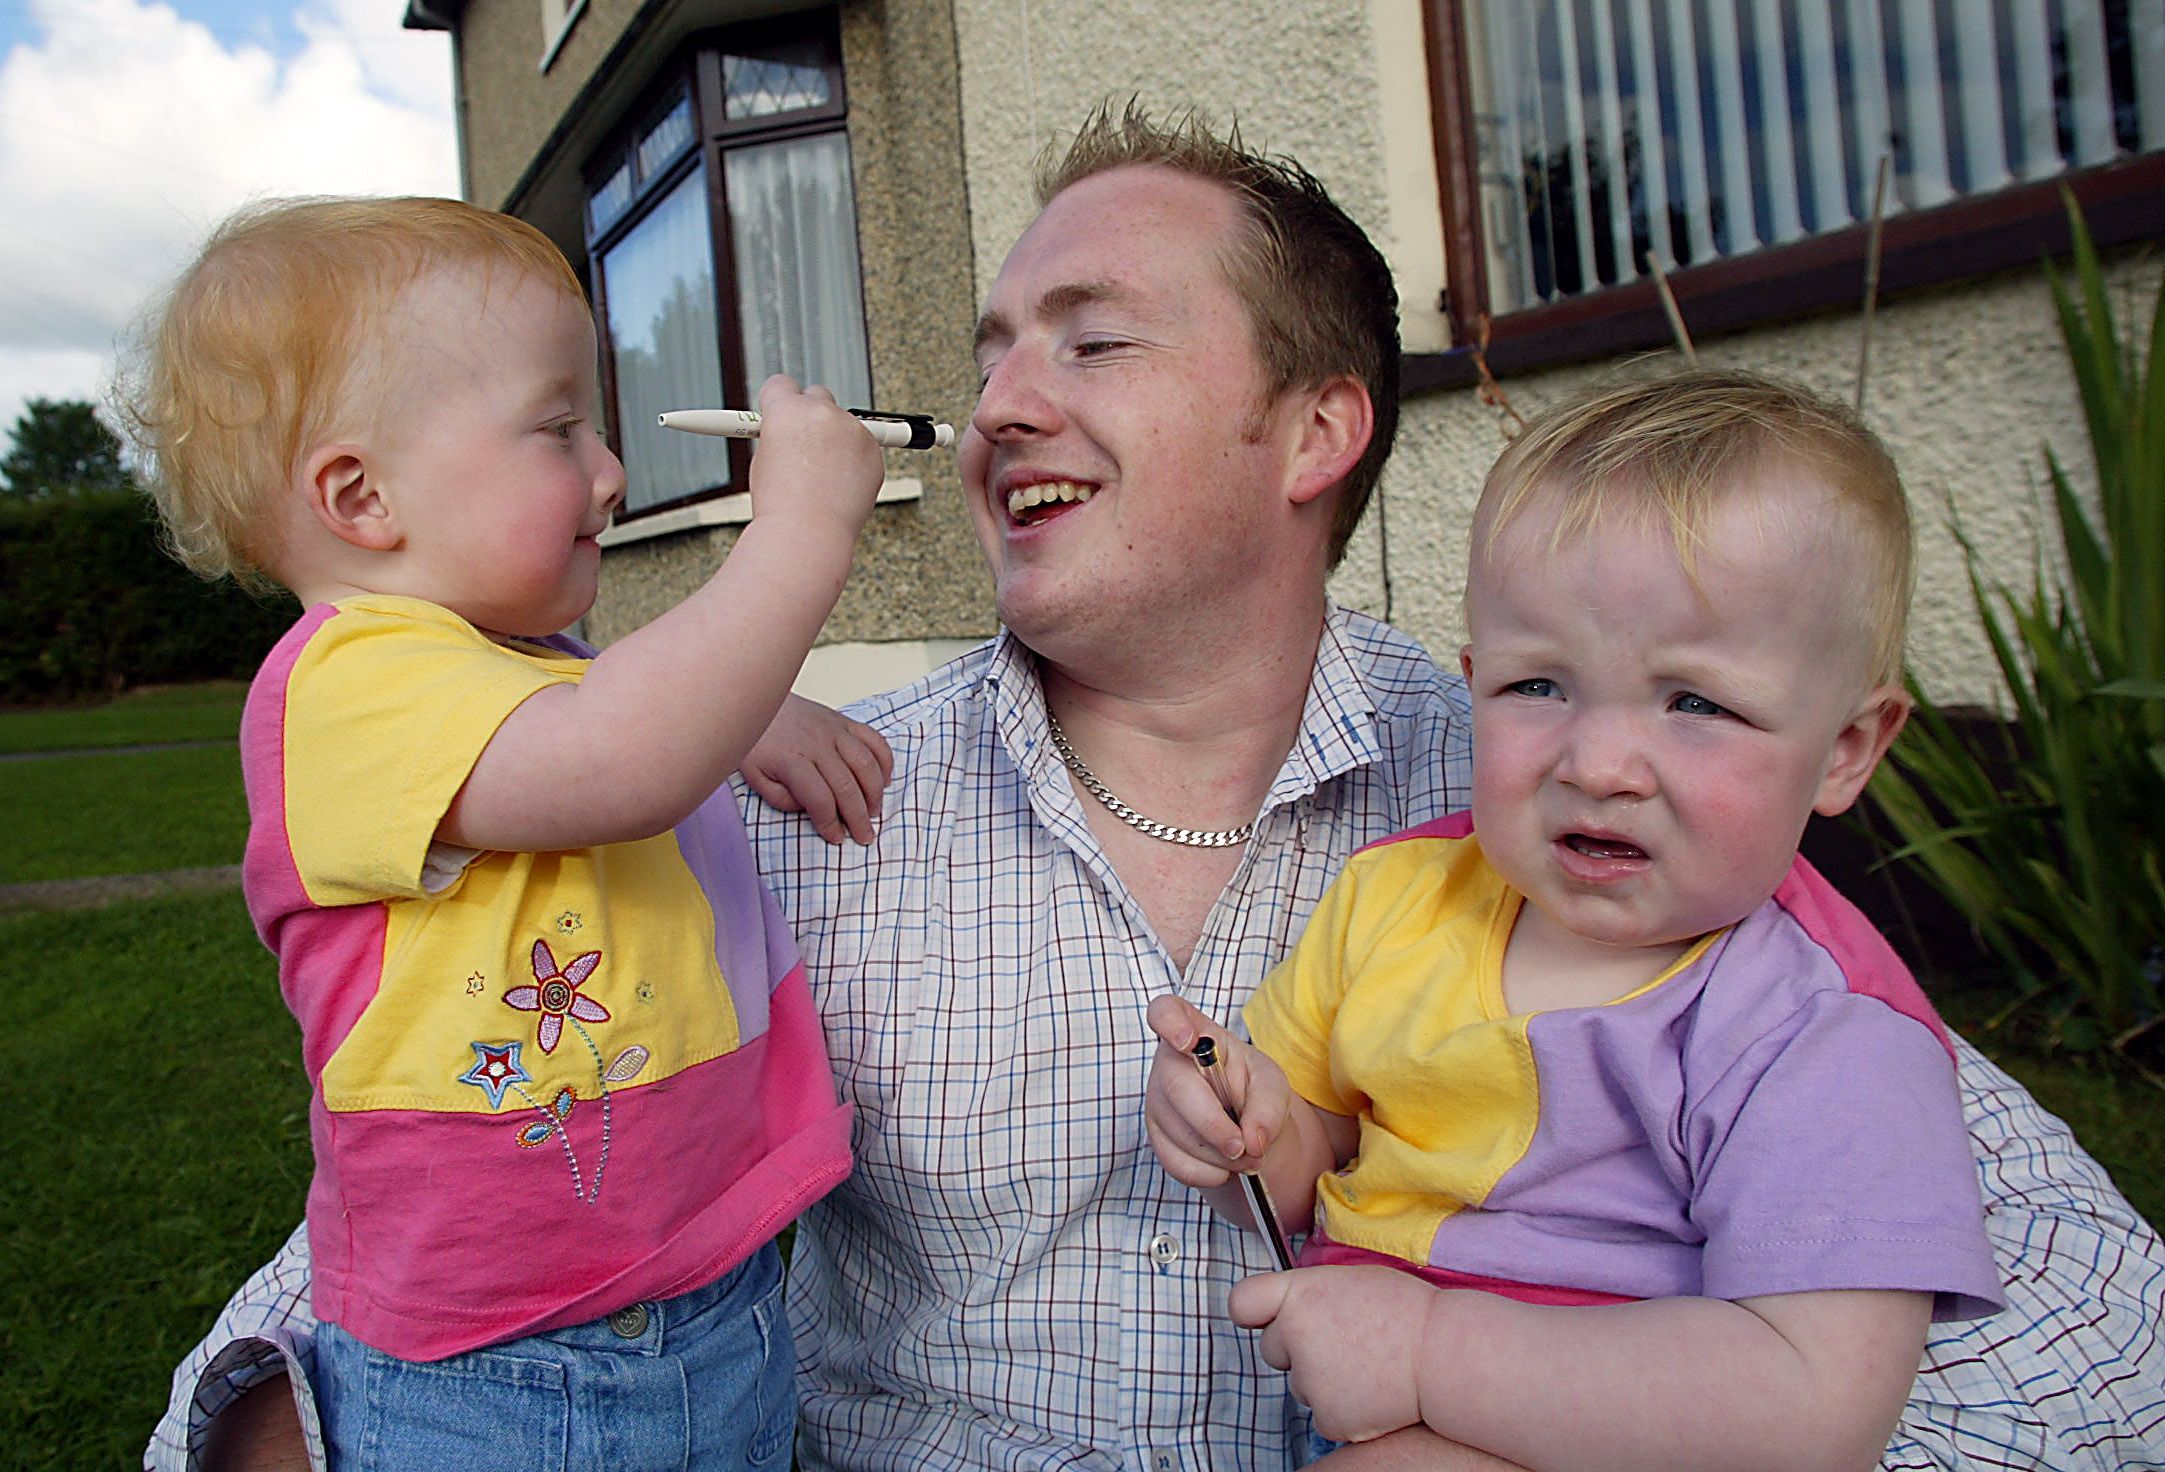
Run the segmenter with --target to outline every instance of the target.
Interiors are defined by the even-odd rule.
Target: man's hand
[[[311,1472],[305,1440],[286,1377],[281,1375],[255,1385],[210,1420],[199,1460],[203,1472]]]
[[[1167,1174],[1193,1188],[1210,1190],[1225,1184],[1235,1170],[1255,1167],[1286,1124],[1292,1092],[1283,1072],[1265,1055],[1224,1031],[1182,998],[1164,993],[1151,1001],[1146,1020],[1160,1040],[1148,1080],[1145,1109],[1146,1134]],[[1193,1043],[1205,1035],[1215,1040],[1229,1101],[1240,1117],[1236,1124],[1192,1055]]]
[[[892,775],[894,756],[879,732],[816,702],[791,694],[745,759],[740,769],[747,785],[768,804],[784,812],[802,812],[826,841],[838,845],[846,835],[861,845],[869,845],[877,835],[883,791]]]
[[[1234,1286],[1228,1307],[1235,1323],[1264,1330],[1260,1347],[1265,1361],[1288,1372],[1293,1395],[1313,1410],[1317,1431],[1334,1441],[1363,1442],[1423,1421],[1417,1374],[1439,1290],[1412,1275],[1384,1266],[1325,1266],[1249,1278]]]

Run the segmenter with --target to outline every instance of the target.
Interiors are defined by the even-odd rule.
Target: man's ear
[[[393,509],[378,489],[365,452],[355,445],[334,443],[317,448],[303,465],[304,492],[310,511],[331,533],[345,543],[368,551],[390,551],[404,541]]]
[[[1473,678],[1473,657],[1472,646],[1470,642],[1462,645],[1458,655],[1462,674],[1470,688]]]
[[[1351,375],[1339,375],[1301,398],[1301,413],[1287,498],[1296,505],[1308,504],[1340,483],[1367,449],[1374,430],[1374,411],[1365,386]]]
[[[1835,737],[1827,770],[1822,779],[1813,810],[1829,818],[1849,809],[1906,722],[1912,706],[1911,696],[1900,686],[1888,685],[1875,688],[1867,695]]]

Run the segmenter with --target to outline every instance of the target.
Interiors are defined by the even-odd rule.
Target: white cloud
[[[96,397],[116,333],[186,260],[197,241],[224,214],[247,199],[283,193],[457,193],[457,170],[448,46],[442,34],[401,32],[398,0],[299,0],[294,21],[302,43],[288,56],[254,44],[227,45],[169,5],[132,0],[29,0],[27,40],[0,62],[0,255],[0,435],[29,396]]]

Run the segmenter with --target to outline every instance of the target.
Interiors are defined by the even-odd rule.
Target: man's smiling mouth
[[[1021,525],[1029,525],[1091,500],[1096,488],[1088,484],[1070,481],[1050,481],[1030,484],[1010,491],[1005,501],[1010,519]]]

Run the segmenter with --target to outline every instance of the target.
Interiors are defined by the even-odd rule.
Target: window
[[[603,342],[605,387],[613,441],[625,463],[629,486],[624,517],[634,517],[727,492],[740,486],[750,453],[743,443],[660,430],[655,415],[670,408],[751,406],[759,384],[776,371],[828,386],[845,406],[871,403],[852,181],[838,50],[831,19],[813,29],[725,32],[704,40],[587,171],[586,230]]]
[[[2155,0],[1432,0],[1431,43],[1449,265],[1448,311],[1462,343],[1490,324],[1499,339],[1576,325],[1587,349],[1626,345],[1584,328],[1612,310],[1645,317],[1653,305],[1650,260],[1672,275],[1690,317],[1694,279],[1731,297],[1719,311],[1737,320],[1810,305],[1815,270],[1853,302],[1861,293],[1862,244],[1886,168],[1881,210],[1890,250],[2061,213],[2055,181],[2137,170],[2103,192],[2146,196],[2129,204],[2165,226],[2165,4]],[[1910,262],[1896,284],[2035,259],[2043,247],[2026,235],[2000,255]]]
[[[543,72],[547,71],[585,9],[587,0],[540,0],[540,12],[543,47],[538,67]]]

